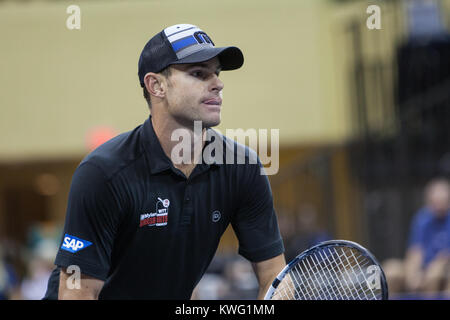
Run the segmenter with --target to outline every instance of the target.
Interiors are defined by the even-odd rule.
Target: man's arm
[[[405,283],[407,290],[414,292],[419,290],[422,284],[423,280],[422,264],[423,258],[423,253],[421,249],[417,246],[412,246],[414,247],[409,248],[406,254],[405,261],[405,279],[406,283]]]
[[[426,292],[435,293],[440,291],[441,286],[445,283],[450,266],[450,259],[449,255],[445,251],[441,251],[428,265],[424,273],[422,290]]]
[[[80,284],[80,288],[68,288],[67,286],[68,280],[72,281],[68,278],[73,274],[67,273],[66,268],[61,268],[60,277],[58,297],[59,300],[97,300],[100,292],[104,284],[104,281],[82,274],[81,275]]]
[[[55,259],[55,264],[62,267],[71,265],[78,266],[81,271],[81,288],[75,288],[71,289],[75,275],[62,268],[60,274],[58,295],[59,299],[96,299],[103,285],[103,281],[97,279],[105,280],[110,270],[110,264],[114,241],[123,217],[122,205],[112,190],[115,189],[106,177],[99,165],[84,160],[76,170],[73,176],[68,199],[66,217],[60,247]],[[80,248],[77,244],[84,243]],[[69,279],[69,287],[67,281]]]
[[[253,268],[259,283],[259,288],[258,299],[262,300],[270,287],[273,281],[276,277],[286,265],[284,253],[273,258],[263,261],[255,263],[252,263]]]

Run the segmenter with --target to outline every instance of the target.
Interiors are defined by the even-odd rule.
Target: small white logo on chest
[[[216,212],[215,210],[212,214],[212,221],[214,222],[218,222],[221,218],[221,214],[220,212],[216,210]]]

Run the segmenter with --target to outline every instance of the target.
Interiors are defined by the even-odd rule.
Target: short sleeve
[[[82,273],[105,281],[110,268],[111,254],[114,240],[120,220],[120,208],[114,196],[108,181],[99,168],[88,161],[80,165],[74,173],[69,194],[66,217],[62,239],[55,261],[55,265],[66,267],[73,265],[77,265]]]
[[[259,161],[257,165],[247,165],[246,171],[240,190],[240,197],[239,206],[234,214],[231,222],[234,230],[239,242],[239,254],[252,262],[260,262],[274,257],[284,252],[284,245],[279,231],[276,214],[273,205],[272,193],[267,175],[260,174],[262,166]]]

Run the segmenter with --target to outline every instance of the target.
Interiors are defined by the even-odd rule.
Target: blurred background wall
[[[189,1],[31,1],[0,1],[0,221],[0,237],[19,249],[29,243],[31,226],[62,226],[64,219],[66,202],[72,174],[81,159],[95,146],[118,133],[131,130],[148,118],[148,110],[137,77],[137,63],[141,50],[150,37],[167,26],[179,23],[193,23],[205,30],[217,45],[236,45],[244,51],[245,61],[242,69],[220,75],[225,84],[222,122],[218,129],[280,129],[280,171],[270,178],[281,228],[286,239],[299,232],[305,222],[333,237],[357,241],[371,249],[380,260],[404,255],[411,216],[422,203],[421,193],[425,182],[436,175],[448,176],[450,171],[448,28],[450,1],[438,1],[437,14],[427,18],[410,11],[406,1],[271,0]],[[67,6],[77,4],[81,10],[81,30],[69,30],[66,26]],[[381,7],[381,30],[368,30],[366,23],[371,14],[365,11],[371,3]],[[229,229],[221,244],[219,252],[235,252],[237,243]],[[26,267],[21,265],[19,275],[26,274]],[[411,24],[414,18],[423,24]]]

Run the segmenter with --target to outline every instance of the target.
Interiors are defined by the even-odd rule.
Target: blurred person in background
[[[20,289],[22,299],[27,300],[37,300],[42,299],[46,291],[48,280],[54,267],[53,262],[59,245],[52,239],[42,239],[34,245],[27,267],[27,274],[21,284]]]
[[[19,282],[18,276],[12,265],[8,262],[6,258],[1,244],[0,245],[0,300],[19,299],[19,292],[18,288]]]
[[[220,300],[229,294],[230,287],[226,280],[222,275],[213,273],[205,273],[205,274],[200,281],[194,290],[192,295],[191,300]]]
[[[298,207],[296,214],[294,217],[294,231],[290,232],[291,237],[286,239],[285,237],[286,247],[285,257],[287,261],[290,261],[303,251],[321,242],[331,239],[330,235],[318,225],[316,208],[309,204],[303,204]]]
[[[408,248],[406,254],[404,262],[393,258],[385,262],[384,266],[390,289],[394,293],[404,292],[421,293],[432,293],[437,294],[441,292],[450,297],[450,187],[448,180],[441,178],[431,180],[425,188],[425,206],[419,210],[414,216],[411,224]]]
[[[450,186],[448,181],[444,179],[435,179],[428,184],[425,190],[425,201],[426,205],[415,214],[411,227],[409,245],[405,262],[405,272],[406,288],[411,291],[438,292],[442,290],[447,286],[449,269],[450,239]]]
[[[229,282],[225,279],[225,269],[227,264],[235,258],[236,254],[217,254],[212,260],[206,271],[204,275],[194,290],[190,300],[221,300],[230,295],[230,286]]]
[[[30,225],[27,235],[26,248],[23,248],[22,258],[25,262],[25,274],[20,285],[20,298],[26,300],[37,300],[42,299],[46,291],[49,277],[54,267],[53,262],[57,252],[62,231],[62,227],[51,221],[39,221]]]
[[[27,245],[28,249],[32,251],[38,247],[42,245],[42,241],[45,241],[46,245],[50,245],[49,241],[53,241],[55,246],[57,247],[59,243],[61,236],[62,230],[62,226],[57,224],[53,221],[39,221],[41,222],[36,222],[31,225],[28,230],[27,239]]]
[[[232,299],[243,300],[256,299],[258,295],[258,281],[256,277],[251,263],[240,256],[235,256],[235,258],[227,262],[225,269],[225,274],[226,280],[229,286],[229,294],[224,296],[223,299]]]
[[[215,256],[208,269],[196,287],[191,298],[193,300],[243,300],[256,299],[258,294],[258,281],[252,268],[252,264],[240,256],[235,254],[223,254]]]

